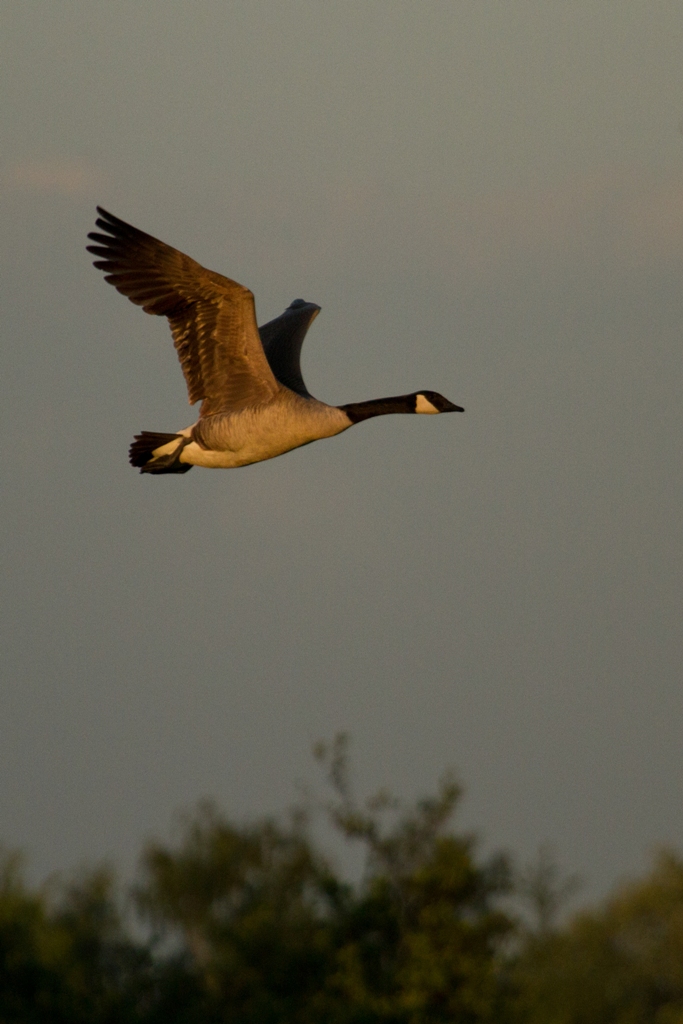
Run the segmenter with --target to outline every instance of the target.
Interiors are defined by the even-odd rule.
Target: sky
[[[358,795],[388,786],[408,801],[431,791],[449,766],[466,789],[455,827],[478,834],[481,854],[505,848],[523,861],[550,842],[564,868],[582,875],[586,900],[645,867],[656,846],[683,850],[682,536],[683,128],[683,6],[677,2],[394,0],[191,0],[64,0],[58,5],[8,0],[0,10],[0,281],[3,345],[0,779],[0,842],[26,851],[32,878],[108,858],[130,876],[145,841],[172,837],[174,815],[207,795],[239,822],[282,811],[297,798],[297,782],[319,786],[313,743],[348,731]],[[249,468],[141,477],[126,462],[134,432],[179,429],[194,421],[165,320],[146,316],[105,284],[84,249],[98,204],[252,289],[262,324],[300,296],[323,307],[303,350],[308,390],[331,405],[431,388],[466,408],[464,416],[378,418],[341,435]]]

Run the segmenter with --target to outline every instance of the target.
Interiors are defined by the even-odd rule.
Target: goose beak
[[[415,394],[415,404],[414,411],[417,413],[440,413],[458,411],[464,411],[463,407],[458,406],[451,402],[442,395],[433,391],[422,391]]]

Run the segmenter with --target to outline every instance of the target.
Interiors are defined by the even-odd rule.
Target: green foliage
[[[474,864],[471,838],[457,838],[446,831],[461,791],[449,777],[444,778],[435,797],[419,801],[415,807],[403,813],[397,801],[382,792],[360,808],[352,797],[348,778],[345,737],[340,736],[330,750],[320,745],[315,754],[328,768],[328,776],[338,798],[327,805],[331,818],[345,837],[363,842],[366,853],[366,882],[340,907],[335,920],[335,966],[327,987],[329,998],[326,1020],[337,1022],[383,1021],[410,1024],[425,1022],[494,1020],[497,1005],[496,950],[510,927],[507,917],[491,908],[493,899],[508,887],[507,865],[500,859],[482,870]],[[394,820],[383,828],[383,812],[394,812]]]
[[[186,819],[180,848],[174,852],[154,843],[143,855],[144,878],[137,895],[140,908],[157,929],[160,937],[179,941],[179,953],[166,964],[186,994],[189,1012],[193,1003],[206,1020],[261,1022],[296,1020],[323,985],[329,959],[329,931],[323,900],[328,874],[324,861],[314,852],[298,820],[288,829],[269,821],[241,828],[226,822],[211,804],[202,804],[194,817]]]
[[[513,971],[517,995],[516,1019],[527,1024],[683,1024],[683,862],[671,852],[661,852],[648,879],[621,886],[602,908],[577,915],[565,930],[540,933],[529,937]]]
[[[124,935],[114,899],[112,878],[106,870],[97,871],[60,891],[59,906],[54,906],[45,892],[30,893],[21,878],[21,860],[15,855],[6,855],[0,868],[0,1021],[15,1024],[106,1024],[123,1019],[137,1020],[134,1009],[140,1002],[144,966],[149,957]]]
[[[240,828],[224,820],[212,805],[204,804],[184,824],[180,844],[175,850],[153,843],[143,855],[144,875],[137,894],[139,906],[157,932],[158,943],[176,942],[176,951],[161,965],[167,980],[173,975],[177,993],[172,1008],[166,1002],[157,1019],[235,1022],[349,1024],[377,1022],[486,1021],[495,1019],[497,948],[510,923],[491,903],[506,885],[505,865],[500,861],[483,870],[474,864],[471,839],[454,837],[447,830],[460,789],[446,778],[435,796],[402,813],[396,800],[383,793],[359,807],[350,795],[346,741],[340,736],[329,750],[319,746],[316,756],[326,765],[335,796],[325,807],[335,827],[346,839],[362,842],[366,855],[366,875],[356,887],[342,881],[312,845],[302,813],[285,826],[269,821]]]
[[[493,904],[508,882],[503,860],[481,867],[475,863],[471,838],[454,836],[449,829],[460,789],[446,777],[435,795],[406,810],[385,793],[359,805],[350,794],[346,739],[340,736],[329,749],[321,746],[316,754],[326,767],[334,797],[323,806],[342,838],[363,844],[366,872],[355,886],[343,880],[312,843],[302,811],[283,824],[269,820],[240,826],[227,821],[207,802],[183,820],[177,844],[151,843],[143,853],[141,877],[134,893],[136,908],[149,929],[148,942],[136,945],[125,933],[111,874],[101,870],[51,892],[28,893],[15,862],[8,859],[0,899],[0,945],[3,957],[0,984],[0,1023],[195,1024],[416,1024],[459,1021],[465,1024],[497,1020],[499,945],[511,924]]]
[[[131,939],[111,871],[103,868],[33,892],[25,885],[17,855],[0,856],[0,1024],[446,1024],[683,1024],[683,862],[672,853],[660,853],[650,877],[622,886],[607,902],[559,927],[557,914],[577,883],[562,878],[548,849],[516,879],[516,891],[532,905],[534,926],[515,925],[500,909],[500,898],[510,891],[511,873],[504,857],[477,864],[472,837],[454,834],[451,824],[461,790],[447,775],[434,795],[406,808],[384,791],[359,804],[349,782],[347,740],[342,736],[316,750],[333,794],[322,806],[340,836],[364,850],[364,872],[356,884],[343,880],[313,843],[302,811],[283,823],[269,820],[241,825],[229,822],[208,802],[184,818],[175,844],[152,843],[144,851],[133,903],[148,933],[146,942]]]

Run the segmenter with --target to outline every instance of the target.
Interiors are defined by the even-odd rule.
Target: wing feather
[[[262,326],[259,330],[264,350],[273,374],[279,382],[302,397],[311,398],[303,379],[300,363],[300,354],[305,336],[310,325],[319,312],[321,307],[297,298],[279,317]]]
[[[201,417],[269,401],[279,389],[268,363],[257,330],[253,294],[238,283],[205,268],[188,256],[98,207],[97,227],[108,234],[93,232],[88,236],[95,244],[86,248],[98,258],[93,264],[105,273],[105,280],[147,313],[168,317],[191,405],[202,399]]]

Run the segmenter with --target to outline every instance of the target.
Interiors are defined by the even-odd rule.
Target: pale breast
[[[265,405],[228,414],[201,418],[192,430],[193,442],[183,449],[180,461],[195,465],[218,468],[233,468],[269,459],[316,440],[336,435],[351,426],[350,418],[340,409],[289,392],[274,401]]]

